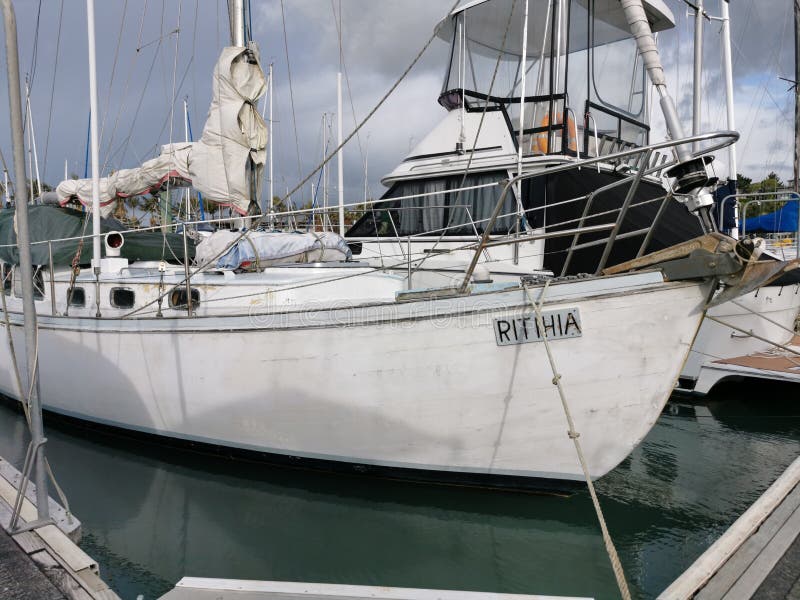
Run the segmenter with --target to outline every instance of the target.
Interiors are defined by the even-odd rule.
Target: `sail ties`
[[[536,321],[539,331],[543,332],[542,340],[553,375],[552,382],[557,388],[568,426],[567,436],[573,441],[601,529],[604,542],[621,595],[624,600],[632,600],[620,559],[612,540],[599,502],[579,440],[580,434],[576,429],[562,383],[562,376],[558,372],[544,323],[542,312],[545,297],[551,281],[549,278],[540,292],[538,304],[533,298],[527,283],[523,282],[523,289],[528,300],[535,311]]]

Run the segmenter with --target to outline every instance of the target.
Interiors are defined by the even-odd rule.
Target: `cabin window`
[[[592,79],[593,95],[600,104],[631,117],[642,118],[645,106],[645,70],[635,42],[627,29],[621,29],[596,17],[590,22],[592,46]]]
[[[70,290],[67,291],[67,301],[69,306],[74,307],[86,307],[86,296],[84,288],[75,287]]]
[[[178,287],[173,289],[169,296],[169,304],[171,308],[180,309],[187,309],[187,296],[186,287]],[[200,303],[200,295],[199,290],[195,288],[191,288],[192,307],[197,308]]]
[[[128,309],[133,308],[135,303],[135,294],[133,290],[125,288],[112,288],[110,295],[111,306],[115,308]]]
[[[386,201],[366,210],[362,216],[347,233],[347,237],[405,237],[411,235],[473,236],[482,233],[500,197],[502,187],[495,184],[507,175],[503,173],[496,172],[467,176],[462,188],[462,175],[449,177],[400,182],[396,183],[383,197]],[[508,233],[514,226],[515,201],[513,193],[509,192],[491,233],[498,234]]]
[[[42,268],[40,267],[34,267],[33,282],[33,286],[34,300],[38,301],[44,299],[45,294],[44,289],[44,284]],[[21,274],[19,267],[18,268],[13,269],[13,292],[15,297],[19,298],[23,298],[23,294]]]
[[[3,263],[0,266],[0,277],[2,277],[2,291],[4,295],[9,295],[12,288],[12,284],[13,266]]]

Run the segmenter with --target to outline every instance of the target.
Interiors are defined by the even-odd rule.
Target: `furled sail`
[[[256,107],[257,100],[265,93],[266,81],[255,44],[246,47],[225,47],[214,69],[211,105],[201,138],[195,143],[179,143],[162,146],[160,155],[136,168],[119,170],[100,180],[100,202],[103,215],[109,215],[117,201],[134,196],[158,192],[167,188],[192,186],[208,200],[230,207],[240,214],[247,214],[252,199],[257,198],[266,158],[267,128]],[[56,189],[61,206],[75,198],[88,207],[92,202],[92,183],[90,179],[63,180]]]

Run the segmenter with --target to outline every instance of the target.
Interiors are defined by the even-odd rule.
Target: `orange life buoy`
[[[577,152],[577,128],[574,119],[568,113],[567,120],[567,127],[568,147],[570,151]],[[535,138],[536,147],[541,154],[549,154],[549,147],[548,140],[550,131],[536,133]],[[546,113],[540,122],[539,127],[549,127],[550,123],[550,114]],[[556,118],[555,125],[562,125],[563,118],[561,113],[557,113]]]

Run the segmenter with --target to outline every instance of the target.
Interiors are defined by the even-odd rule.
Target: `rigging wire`
[[[195,5],[194,20],[192,36],[191,64],[192,66],[192,96],[193,112],[195,115],[199,114],[196,98],[197,98],[197,88],[196,65],[196,61],[194,61],[194,57],[196,54],[196,46],[198,26],[199,0],[195,0]]]
[[[115,49],[114,60],[113,60],[105,106],[101,123],[100,122],[99,139],[99,144],[102,145],[106,121],[109,110],[111,96],[119,55],[121,44],[123,37],[124,28],[127,12],[128,0],[125,0],[118,37],[118,41]]]
[[[129,95],[128,92],[137,60],[140,55],[138,48],[141,46],[141,42],[147,8],[147,0],[145,0],[142,13],[137,40],[137,49],[132,55],[127,79],[125,84],[121,102],[115,120],[107,146],[104,163],[101,170],[101,173],[105,172],[111,159],[114,155],[111,150],[120,120],[126,106]]]
[[[42,0],[39,0],[38,4],[34,36],[31,64],[29,69],[30,79],[30,88],[32,89],[37,68],[38,60],[38,46],[40,27],[40,21],[42,4]],[[30,96],[30,89],[28,94]]]
[[[464,187],[468,176],[478,143],[479,137],[482,129],[489,104],[488,99],[484,105],[480,120],[472,146],[471,152],[453,204],[458,205],[462,193],[461,188]],[[517,0],[513,0],[500,49],[496,61],[487,96],[491,96],[493,92],[496,79],[500,66],[502,56],[505,51],[505,46],[512,22]],[[419,262],[414,268],[415,272],[420,269],[426,260],[435,254],[432,250],[437,248],[444,238],[447,230],[443,230],[431,249],[426,255],[421,258]],[[488,251],[484,250],[484,258],[488,260],[489,256]],[[519,200],[521,204],[521,197]]]
[[[331,6],[337,31],[337,35],[339,46],[340,63],[345,77],[345,81],[354,125],[358,123],[357,119],[349,76],[346,63],[343,52],[341,22],[342,17],[341,2],[339,4],[339,9],[338,20],[334,0],[331,0]],[[362,167],[366,169],[366,156],[362,144],[360,134],[355,136],[361,157]]]
[[[772,61],[768,60],[767,64],[764,65],[764,75],[760,86],[762,91],[755,114],[757,115],[760,111],[764,101],[767,92],[768,82],[772,77],[774,72],[779,71],[780,62],[780,58],[782,51],[788,22],[793,19],[783,19],[783,28],[779,38],[780,42],[777,51],[773,48]],[[742,155],[747,155],[747,150],[752,139],[753,131],[759,119],[751,118],[755,104],[756,97],[758,97],[758,92],[755,93],[752,104],[746,120],[750,122],[750,127],[748,133],[742,146]]]
[[[289,52],[285,15],[284,0],[280,0],[281,14],[283,29],[283,38],[286,58],[292,117],[296,149],[297,163],[298,179],[302,177],[302,173],[299,144],[299,139],[297,129],[297,122],[293,90],[292,76]],[[291,195],[291,193],[286,196]]]
[[[142,89],[133,117],[128,134],[113,153],[108,154],[107,163],[114,157],[121,152],[121,160],[123,160],[128,151],[131,150],[131,141],[144,99],[147,93],[149,84],[151,78],[158,58],[160,53],[162,41],[157,45],[144,83]]]
[[[58,71],[58,64],[60,53],[60,44],[62,28],[64,0],[61,0],[59,11],[57,37],[52,80],[51,85],[51,92],[48,113],[48,118],[44,150],[43,171],[47,174],[47,165],[49,145],[53,112],[53,107],[55,91],[56,75]]]
[[[174,114],[176,98],[177,71],[178,65],[180,35],[179,34],[182,12],[182,0],[178,0],[178,4],[177,27],[175,31],[175,50],[173,62],[172,79],[172,98],[170,103],[169,124],[169,145],[172,146],[174,131]],[[169,248],[171,254],[176,258],[171,245],[167,243],[167,229],[165,226],[167,221],[171,220],[171,206],[172,202],[171,189],[171,178],[167,177],[163,203],[164,201],[162,225],[162,261],[166,254],[165,250]],[[172,167],[175,163],[175,155],[171,152],[171,157]],[[183,262],[188,262],[188,257],[185,256]],[[186,235],[185,226],[184,224],[184,236]],[[186,71],[188,74],[188,64]]]
[[[293,193],[300,189],[314,177],[316,173],[331,161],[338,151],[346,145],[374,115],[394,92],[417,64],[438,35],[439,29],[437,25],[431,35],[410,63],[365,117],[347,137],[319,164],[313,169],[281,199],[281,203],[286,203]],[[206,264],[195,269],[192,275],[196,275],[210,268],[213,263],[246,237],[246,229],[208,260]],[[177,285],[173,286],[165,293],[160,295],[154,300],[121,316],[121,318],[128,318],[140,312],[144,309],[160,301],[175,289],[188,283],[185,277]],[[269,215],[263,214],[254,218],[250,229],[254,229],[263,224]],[[452,13],[461,0],[456,0],[447,14]]]

